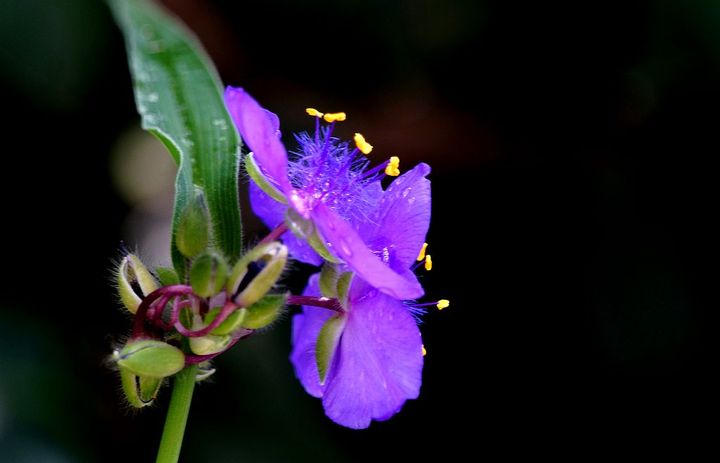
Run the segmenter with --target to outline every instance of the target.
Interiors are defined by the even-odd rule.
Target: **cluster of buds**
[[[120,372],[122,387],[128,402],[139,409],[152,403],[165,379],[179,372],[187,365],[199,364],[197,380],[205,379],[214,372],[210,361],[256,330],[266,327],[279,317],[287,300],[287,294],[271,294],[286,265],[288,250],[278,241],[263,241],[232,263],[210,245],[208,215],[201,193],[197,193],[180,216],[175,238],[175,247],[183,257],[185,268],[182,276],[172,269],[161,267],[151,271],[135,254],[127,253],[117,267],[117,285],[120,301],[134,317],[132,332],[126,344],[114,352],[113,359]]]

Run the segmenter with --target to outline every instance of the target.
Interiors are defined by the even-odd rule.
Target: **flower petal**
[[[312,219],[320,233],[327,242],[332,253],[341,259],[358,275],[372,286],[393,297],[402,300],[420,298],[424,293],[422,287],[414,276],[407,273],[403,277],[388,266],[368,248],[356,230],[323,203],[318,203],[312,211]]]
[[[274,229],[285,220],[285,212],[288,206],[280,203],[276,201],[257,186],[252,181],[249,185],[250,204],[253,211],[263,222],[270,230]],[[292,258],[305,263],[318,266],[322,264],[323,260],[312,248],[306,241],[295,236],[292,232],[288,231],[279,237],[287,247]]]
[[[407,308],[399,301],[377,291],[357,278],[351,289],[351,306],[334,365],[328,377],[328,381],[323,396],[323,403],[326,413],[333,421],[348,427],[358,429],[368,427],[372,418],[379,421],[388,419],[400,410],[406,400],[418,397],[422,379],[423,356],[421,335],[416,323]],[[359,299],[358,292],[364,293]]]
[[[431,200],[430,181],[425,178],[430,172],[430,168],[426,163],[422,163],[393,181],[383,195],[378,205],[376,217],[374,221],[377,226],[373,238],[367,239],[372,249],[382,249],[386,246],[391,247],[389,262],[391,267],[401,274],[415,262],[426,236],[429,227],[431,212]]]
[[[292,352],[290,358],[295,370],[296,375],[307,392],[314,397],[322,396],[315,351],[319,333],[325,323],[335,313],[329,310],[315,307],[303,306],[303,312],[294,316],[292,320]],[[304,294],[316,296],[320,294],[318,282],[318,274],[314,274],[310,279]]]
[[[258,164],[279,187],[281,191],[288,192],[292,190],[288,177],[288,161],[286,149],[279,138],[279,121],[277,116],[261,107],[253,98],[242,89],[228,86],[225,91],[224,97],[226,106],[243,140],[253,152]]]

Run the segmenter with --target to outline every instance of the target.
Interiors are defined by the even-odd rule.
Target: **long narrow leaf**
[[[110,0],[111,7],[125,38],[132,77],[137,108],[142,118],[142,126],[162,141],[178,164],[175,201],[172,248],[173,262],[180,276],[185,273],[185,260],[175,246],[175,234],[180,215],[198,187],[204,192],[210,214],[214,243],[232,262],[240,255],[242,235],[238,197],[238,173],[240,140],[223,103],[221,84],[214,67],[193,34],[176,19],[149,0]]]

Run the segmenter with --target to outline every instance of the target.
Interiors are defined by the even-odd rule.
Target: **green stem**
[[[156,463],[177,463],[179,457],[193,393],[198,366],[192,365],[187,367],[177,374],[174,381],[172,394],[166,418],[166,420],[157,456]]]

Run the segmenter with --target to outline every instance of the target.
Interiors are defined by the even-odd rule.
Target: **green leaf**
[[[116,19],[124,34],[134,86],[136,104],[142,119],[142,126],[162,141],[178,164],[173,224],[172,254],[174,266],[183,280],[186,272],[186,260],[177,248],[175,236],[181,213],[194,196],[195,187],[203,191],[210,215],[214,243],[232,264],[239,256],[241,250],[242,232],[239,207],[238,176],[240,140],[223,103],[222,88],[216,70],[193,34],[176,19],[149,0],[109,0]]]

